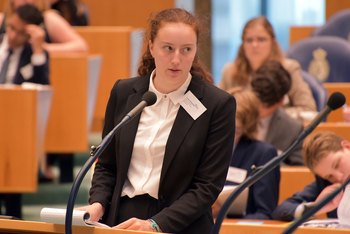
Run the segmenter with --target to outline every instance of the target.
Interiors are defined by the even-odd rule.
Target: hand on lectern
[[[90,221],[94,221],[98,222],[103,215],[104,214],[103,207],[100,203],[96,202],[90,205],[77,208],[75,209],[78,210],[88,211],[90,215]]]

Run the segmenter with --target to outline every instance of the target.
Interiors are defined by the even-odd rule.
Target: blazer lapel
[[[120,139],[120,147],[119,152],[119,158],[117,158],[118,166],[118,170],[124,178],[119,178],[125,181],[130,162],[135,138],[137,131],[140,118],[141,114],[139,114],[136,116],[123,127],[121,128]],[[149,85],[149,76],[145,76],[138,81],[134,86],[135,93],[130,95],[127,100],[126,107],[126,114],[130,111],[138,104],[139,104],[142,99],[143,94],[148,91]]]
[[[180,107],[175,120],[167,142],[165,152],[163,164],[160,181],[160,185],[162,183],[164,176],[170,166],[172,161],[176,154],[184,139],[194,122],[193,118],[180,106]],[[191,91],[200,101],[203,96],[203,82],[201,78],[193,76],[187,91]]]

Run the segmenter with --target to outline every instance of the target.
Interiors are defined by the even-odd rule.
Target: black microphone
[[[318,202],[316,204],[308,206],[302,215],[302,216],[297,219],[287,228],[286,228],[282,234],[289,234],[293,232],[300,225],[313,215],[324,206],[333,200],[335,196],[341,192],[345,187],[346,185],[350,183],[350,177],[347,178],[347,179],[341,186],[330,193]]]
[[[303,132],[307,135],[314,130],[314,129],[330,112],[339,108],[344,105],[346,100],[344,95],[342,93],[338,92],[333,92],[335,93],[332,93],[327,102],[327,104],[326,106],[313,120],[304,130]]]
[[[345,96],[339,92],[335,92],[328,98],[327,105],[302,132],[291,146],[284,152],[279,156],[272,159],[264,165],[256,170],[239,185],[235,189],[226,200],[219,212],[212,230],[212,234],[218,234],[220,230],[222,222],[226,216],[229,209],[232,203],[245,188],[249,187],[265,175],[272,170],[284,160],[305,138],[308,134],[312,132],[317,125],[333,110],[337,109],[345,104]]]
[[[153,105],[157,99],[155,93],[148,91],[142,96],[142,101],[125,116],[121,122],[117,125],[108,133],[97,147],[91,146],[92,150],[91,150],[89,159],[88,159],[79,172],[76,178],[73,183],[67,205],[65,221],[65,234],[72,234],[72,218],[74,205],[79,188],[84,177],[92,165],[105,149],[112,139],[117,130],[119,129],[127,123],[143,110],[147,106]]]

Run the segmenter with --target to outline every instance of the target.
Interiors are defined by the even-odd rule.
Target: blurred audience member
[[[89,24],[88,13],[88,9],[86,5],[79,0],[49,0],[51,4],[51,8],[57,10],[62,16],[64,18],[73,26],[86,26]]]
[[[268,20],[263,16],[251,19],[244,27],[242,35],[242,43],[239,49],[238,54],[234,62],[230,62],[224,66],[222,74],[222,78],[218,86],[222,89],[226,91],[233,87],[240,86],[247,88],[250,88],[251,78],[252,74],[266,61],[271,60],[278,60],[291,75],[292,83],[291,87],[284,100],[283,107],[288,114],[294,118],[299,118],[299,113],[305,111],[317,111],[316,104],[311,91],[308,85],[303,79],[301,75],[301,69],[300,65],[297,61],[290,59],[284,57],[276,39],[274,31]]]
[[[46,33],[45,40],[43,47],[49,52],[88,52],[88,46],[85,40],[76,32],[74,30],[68,22],[54,10],[50,10],[50,3],[46,0],[29,0],[25,1],[21,0],[5,0],[4,11],[3,13],[0,13],[0,33],[5,32],[5,28],[7,17],[11,15],[14,10],[18,7],[26,3],[30,4],[34,4],[42,13],[44,18],[44,28]]]
[[[233,154],[229,169],[229,173],[236,174],[237,169],[243,169],[249,176],[252,172],[252,165],[258,167],[263,165],[269,161],[277,155],[276,149],[270,144],[257,140],[259,119],[259,100],[252,91],[246,90],[241,87],[237,87],[229,90],[228,92],[235,97],[237,103],[236,118],[236,130],[233,148]],[[272,213],[277,206],[279,192],[280,174],[280,170],[278,166],[250,187],[249,190],[246,214],[242,216],[236,217],[228,216],[231,218],[256,219],[272,219]],[[237,185],[243,181],[235,180],[239,178],[227,178],[226,185]],[[213,206],[213,212],[216,216],[222,204],[217,201]]]
[[[257,94],[261,102],[260,111],[260,127],[258,139],[269,143],[276,147],[279,152],[279,154],[289,148],[303,130],[303,124],[298,120],[292,118],[281,108],[283,104],[286,92],[287,94],[291,86],[291,79],[290,75],[278,61],[267,61],[253,74],[251,84],[252,88]],[[288,165],[303,165],[302,154],[302,146],[300,143],[295,150],[284,160],[284,163]]]
[[[42,44],[45,35],[44,31],[40,26],[43,22],[43,18],[40,11],[35,6],[27,4],[24,4],[17,8],[7,19],[5,33],[1,36],[0,53],[0,84],[20,84],[27,82],[42,84],[49,84],[49,78],[48,53],[43,49]],[[22,214],[21,215],[22,194],[0,194],[0,215],[1,213],[1,199],[5,202],[6,215],[21,218]]]

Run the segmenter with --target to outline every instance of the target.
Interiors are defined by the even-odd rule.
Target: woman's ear
[[[149,40],[149,46],[148,44],[150,52],[152,56],[153,57],[154,57],[153,54],[153,42],[152,44],[151,40]]]

